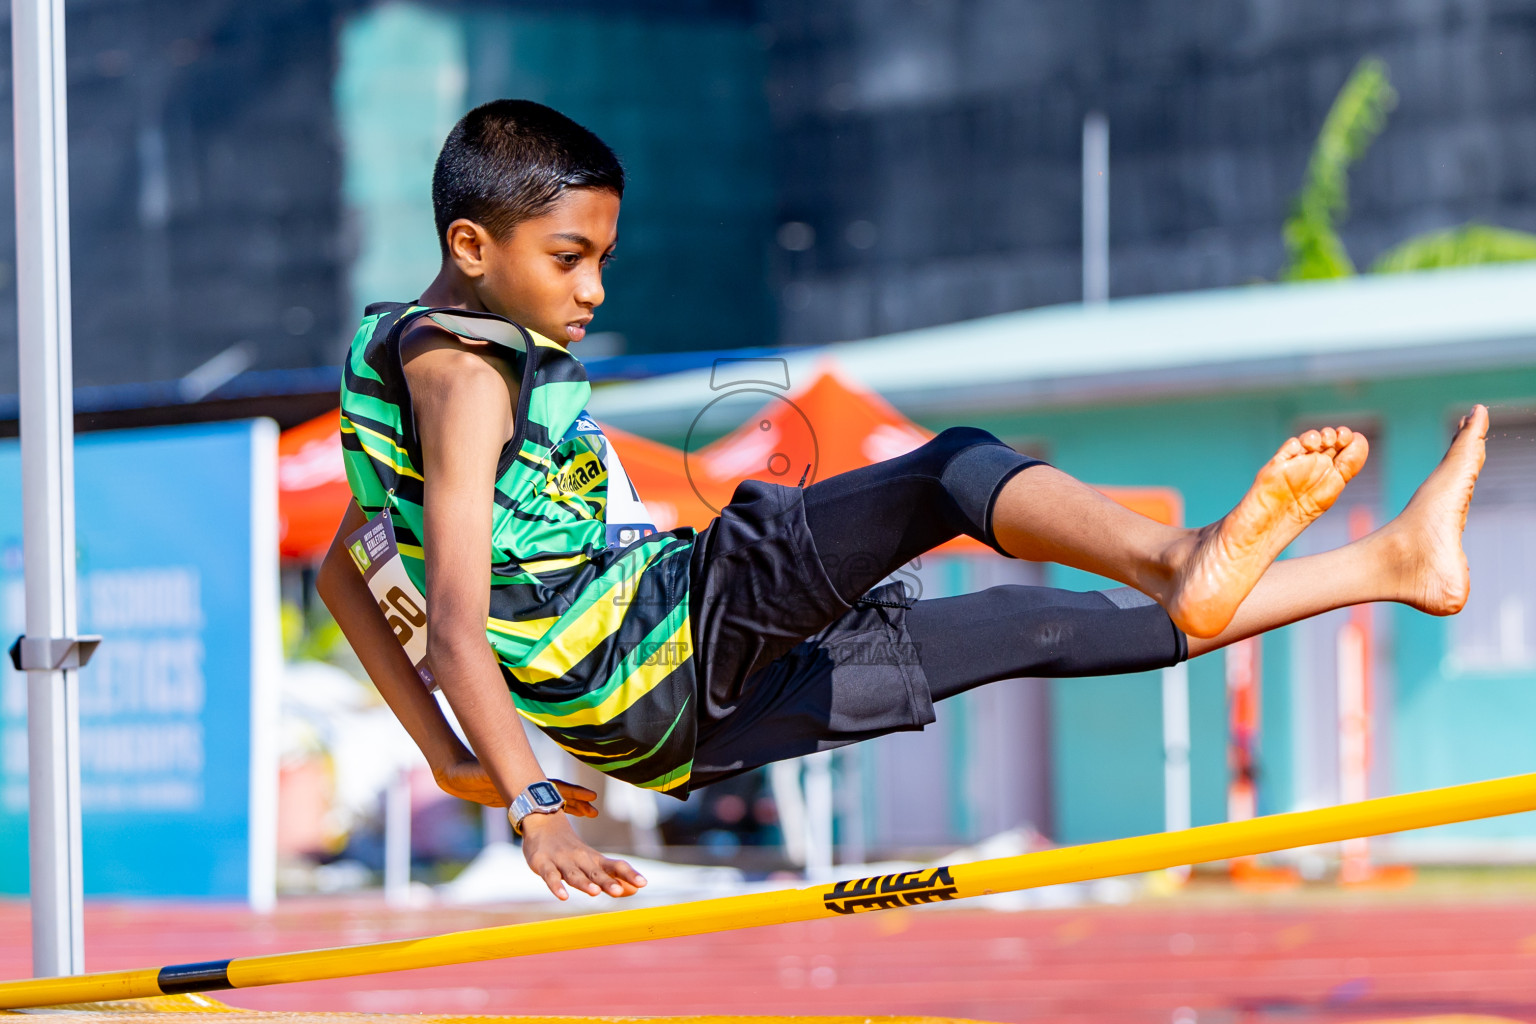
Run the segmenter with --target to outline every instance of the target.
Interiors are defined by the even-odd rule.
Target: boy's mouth
[[[568,323],[565,327],[565,332],[569,341],[574,342],[580,341],[584,338],[586,331],[586,325],[590,323],[591,317]]]

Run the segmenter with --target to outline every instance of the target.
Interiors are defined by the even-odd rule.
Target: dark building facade
[[[1416,232],[1473,220],[1536,231],[1536,1],[1328,3],[1323,0],[762,0],[762,28],[772,43],[769,94],[774,120],[780,242],[776,267],[782,341],[795,344],[863,337],[1081,297],[1081,128],[1088,111],[1103,110],[1111,127],[1111,294],[1121,296],[1230,285],[1277,277],[1284,261],[1280,229],[1323,117],[1352,68],[1367,53],[1384,59],[1400,98],[1385,131],[1351,176],[1352,212],[1342,235],[1358,265]]]
[[[91,387],[177,380],[215,355],[232,350],[226,366],[262,370],[337,364],[347,243],[339,202],[340,160],[330,101],[335,4],[318,0],[271,0],[256,4],[220,0],[74,0],[67,7],[74,361],[76,384]],[[0,209],[0,394],[16,390],[14,248],[11,203]],[[0,191],[12,189],[11,131],[0,132]],[[0,85],[10,112],[9,45],[0,52]]]
[[[1351,177],[1353,208],[1343,234],[1358,264],[1415,232],[1475,220],[1536,231],[1536,0],[1399,0],[1347,5],[1308,0],[589,0],[423,4],[422,9],[457,19],[465,41],[465,105],[506,93],[550,101],[609,137],[630,167],[632,187],[601,329],[625,336],[629,353],[827,342],[1076,299],[1080,294],[1080,150],[1083,115],[1101,109],[1111,129],[1111,294],[1123,296],[1275,279],[1284,261],[1279,230],[1325,112],[1352,67],[1367,53],[1385,59],[1401,98],[1387,128]],[[364,296],[348,294],[361,242],[350,213],[335,87],[341,26],[377,7],[359,0],[70,0],[68,29],[76,382],[90,388],[176,381],[221,352],[231,367],[285,372],[336,366]],[[9,204],[0,204],[0,406],[16,391],[13,234]],[[0,191],[11,187],[10,131],[0,131]],[[9,47],[1,47],[0,91],[9,91]]]

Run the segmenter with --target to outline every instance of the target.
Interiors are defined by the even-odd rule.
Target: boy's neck
[[[480,300],[469,280],[446,261],[432,282],[421,294],[419,302],[426,306],[458,308],[481,312],[488,311]]]

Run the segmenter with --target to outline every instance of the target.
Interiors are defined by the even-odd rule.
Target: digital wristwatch
[[[531,784],[513,800],[509,809],[509,819],[513,830],[518,836],[522,836],[522,822],[529,814],[552,814],[562,810],[565,801],[555,786],[549,781],[540,781]]]

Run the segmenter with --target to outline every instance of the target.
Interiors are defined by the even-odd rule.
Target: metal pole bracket
[[[98,634],[70,638],[32,638],[24,636],[18,637],[9,650],[10,660],[17,671],[46,671],[84,668],[103,639]]]

